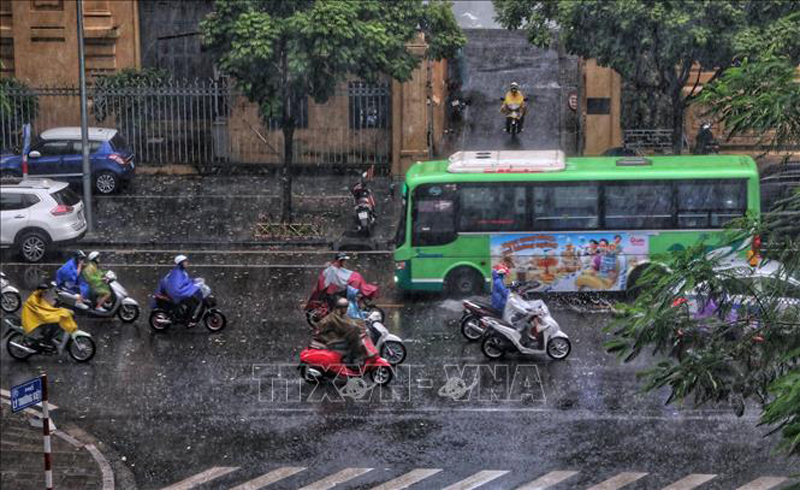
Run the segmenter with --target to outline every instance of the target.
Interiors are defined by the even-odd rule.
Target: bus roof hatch
[[[539,150],[537,151],[463,151],[453,154],[449,159],[448,172],[453,173],[533,173],[559,171],[565,169],[565,154],[559,150]]]

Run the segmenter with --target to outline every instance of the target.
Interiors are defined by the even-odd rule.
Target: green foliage
[[[204,43],[215,57],[221,70],[232,77],[249,100],[257,104],[265,127],[271,118],[278,121],[284,135],[283,198],[283,220],[291,218],[291,175],[288,170],[291,164],[293,137],[296,121],[289,108],[292,100],[308,97],[322,103],[333,95],[337,85],[352,75],[373,82],[384,75],[402,81],[408,80],[424,56],[435,59],[453,56],[466,40],[458,27],[449,2],[441,0],[399,0],[389,2],[378,0],[216,0],[213,11],[201,23]],[[425,53],[412,52],[408,46],[420,32],[424,34],[428,47]]]
[[[170,75],[166,70],[157,68],[145,68],[140,70],[132,68],[126,68],[111,75],[103,75],[96,78],[94,85],[97,90],[160,86],[172,79]]]
[[[587,58],[596,58],[599,64],[615,69],[626,82],[646,99],[656,92],[672,101],[673,141],[676,151],[680,150],[684,108],[692,101],[693,93],[683,93],[683,87],[690,81],[690,70],[697,62],[703,70],[715,70],[718,74],[733,61],[744,45],[754,46],[752,39],[763,33],[777,34],[780,27],[774,23],[800,10],[800,3],[781,0],[702,0],[694,1],[672,0],[494,0],[499,22],[506,28],[526,28],[531,42],[539,46],[549,46],[556,25],[561,41],[570,53]],[[797,25],[781,23],[782,27],[789,30],[780,32],[780,38],[789,46],[800,42],[791,35],[797,32]]]
[[[157,104],[145,104],[146,95],[134,89],[153,87],[162,87],[172,80],[170,75],[166,70],[154,68],[146,68],[141,70],[126,68],[112,75],[99,76],[95,81],[92,102],[92,111],[97,121],[103,121],[108,117],[115,114],[121,117],[117,124],[133,123],[132,115],[138,113],[140,117],[134,118],[141,121],[137,124],[147,124],[157,116],[153,111]],[[126,134],[130,134],[125,130],[128,128],[119,128]]]
[[[322,103],[333,95],[336,85],[352,74],[371,82],[385,74],[400,81],[408,79],[421,59],[407,49],[406,44],[413,40],[418,26],[425,34],[429,47],[425,55],[437,59],[453,55],[466,41],[458,27],[448,2],[437,0],[425,4],[420,0],[385,2],[377,0],[336,1],[216,0],[214,11],[200,24],[205,43],[217,58],[221,69],[233,78],[250,100],[258,104],[264,120],[284,114],[283,126],[295,123],[283,110],[290,96],[310,96]]]
[[[670,269],[651,270],[643,276],[642,294],[630,305],[620,305],[617,318],[607,330],[612,336],[605,347],[626,363],[644,354],[653,356],[652,367],[641,374],[645,390],[668,388],[670,392],[669,403],[693,400],[695,404],[728,402],[739,416],[744,412],[746,399],[753,399],[764,407],[762,422],[780,431],[783,436],[782,448],[795,455],[800,455],[800,326],[800,305],[787,304],[784,298],[790,295],[784,281],[757,283],[746,280],[747,265],[729,266],[749,236],[760,235],[768,240],[763,264],[777,263],[777,270],[771,277],[800,277],[800,226],[796,223],[800,212],[800,189],[796,194],[784,200],[775,212],[767,214],[760,220],[748,217],[733,223],[722,240],[712,248],[703,243],[660,258]]]
[[[0,77],[0,114],[4,120],[15,122],[19,124],[19,128],[14,129],[21,131],[21,125],[25,123],[32,123],[38,115],[39,109],[39,104],[38,97],[28,85],[21,80],[11,77]]]

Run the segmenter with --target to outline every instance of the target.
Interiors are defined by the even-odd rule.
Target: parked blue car
[[[33,143],[28,154],[28,172],[30,176],[48,177],[64,181],[80,183],[82,178],[82,148],[80,127],[62,127],[43,131]],[[90,148],[91,175],[94,191],[99,194],[110,194],[118,191],[129,183],[134,174],[134,155],[128,147],[126,142],[116,129],[90,127],[88,136]],[[22,176],[22,155],[3,155],[0,159],[0,176]]]

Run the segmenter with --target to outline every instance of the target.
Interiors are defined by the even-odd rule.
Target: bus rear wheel
[[[468,296],[482,292],[484,279],[482,275],[478,273],[475,269],[468,267],[459,267],[450,272],[447,276],[445,283],[448,294],[460,297]]]

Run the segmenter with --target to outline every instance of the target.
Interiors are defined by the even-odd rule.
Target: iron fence
[[[672,129],[638,129],[636,130],[623,130],[624,143],[626,147],[648,153],[669,154],[673,154],[672,137]]]
[[[191,82],[172,82],[159,86],[120,88],[89,88],[89,126],[117,128],[136,155],[136,162],[146,164],[191,164],[197,166],[223,165],[229,163],[278,164],[282,162],[284,136],[276,124],[263,125],[257,107],[224,82],[198,80]],[[389,165],[391,154],[390,86],[386,84],[370,85],[352,83],[343,85],[329,101],[323,104],[309,104],[307,100],[297,106],[301,121],[294,133],[294,162],[307,165]],[[22,124],[31,121],[34,136],[52,127],[77,126],[80,122],[79,89],[75,87],[42,87],[30,89],[11,89],[6,92],[14,110],[0,111],[0,144],[4,151],[19,151],[22,143]]]

